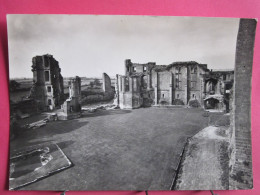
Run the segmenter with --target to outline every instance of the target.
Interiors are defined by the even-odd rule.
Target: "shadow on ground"
[[[179,161],[179,157],[182,152],[187,139],[197,133],[202,129],[208,126],[209,119],[202,116],[204,111],[200,109],[175,108],[142,108],[130,110],[98,110],[97,112],[84,114],[83,117],[73,120],[52,122],[43,127],[25,132],[11,143],[11,149],[29,144],[34,144],[39,142],[52,141],[58,144],[66,155],[73,163],[75,166],[62,172],[30,185],[23,188],[23,190],[100,190],[170,190],[172,183]],[[214,123],[220,116],[210,118],[210,123]]]
[[[83,112],[82,115],[82,117],[94,117],[101,116],[112,115],[123,114],[127,114],[133,112],[130,110],[122,110],[118,109],[116,110],[98,110],[92,113],[87,112]]]

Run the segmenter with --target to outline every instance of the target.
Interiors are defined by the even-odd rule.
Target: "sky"
[[[162,16],[143,16],[73,15],[7,15],[8,29],[9,65],[10,78],[18,78],[23,77],[30,78],[33,76],[31,70],[32,58],[37,55],[51,54],[59,63],[61,70],[61,74],[65,77],[77,76],[86,77],[100,77],[104,71],[111,77],[115,77],[116,74],[124,74],[124,63],[125,59],[130,59],[135,63],[140,63],[155,62],[159,65],[167,65],[173,62],[180,61],[197,61],[198,63],[207,64],[209,69],[234,69],[236,41],[239,23],[239,18],[216,18],[184,17]]]

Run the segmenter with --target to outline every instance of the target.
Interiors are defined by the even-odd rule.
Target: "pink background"
[[[89,14],[139,15],[155,15],[178,16],[193,16],[216,17],[260,18],[260,0],[0,0],[0,31],[1,35],[0,56],[0,92],[1,96],[0,103],[0,128],[1,132],[0,139],[0,194],[17,194],[21,195],[26,194],[30,195],[39,194],[59,194],[62,192],[46,192],[32,191],[8,192],[8,172],[9,128],[9,107],[8,84],[8,48],[7,37],[6,14]],[[258,151],[260,148],[260,133],[259,129],[260,125],[260,105],[257,101],[257,97],[260,97],[260,33],[259,24],[256,33],[252,83],[252,144],[253,160],[254,190],[224,191],[214,191],[219,195],[233,195],[260,194],[260,154]],[[99,195],[103,194],[110,195],[145,195],[145,192],[130,191],[90,192],[73,192],[66,192],[67,195],[80,194],[88,194]],[[160,194],[167,195],[173,194],[180,195],[192,194],[199,195],[211,195],[209,191],[157,191],[151,191],[148,195],[156,195]]]

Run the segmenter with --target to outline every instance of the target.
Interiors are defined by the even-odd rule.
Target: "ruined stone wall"
[[[179,84],[179,88],[178,86],[177,88],[175,84],[176,95],[175,98],[178,99],[182,100],[184,104],[187,104],[188,103],[187,98],[188,100],[188,93],[187,89],[188,85],[187,81],[188,71],[186,66],[182,66],[181,68],[181,72],[180,77],[179,76],[181,82]],[[176,83],[176,80],[175,81]]]
[[[190,70],[190,75],[189,88],[188,90],[190,91],[188,99],[188,101],[195,100],[197,100],[202,108],[203,106],[203,100],[204,84],[203,75],[205,71],[199,66],[195,64],[196,70],[197,71],[192,73]]]
[[[113,104],[117,106],[119,106],[119,82],[118,84],[119,80],[118,82],[119,76],[117,73],[115,83],[115,89],[114,100]]]
[[[131,94],[132,92],[132,108],[140,108],[142,106],[143,102],[143,97],[141,97],[141,76],[131,76],[133,77],[129,78],[129,90]]]
[[[47,105],[45,93],[47,93],[46,90],[45,86],[39,85],[38,85],[34,83],[31,89],[30,88],[30,93],[29,97],[37,102],[38,107],[39,111],[41,110],[45,110],[46,108],[46,103]]]
[[[102,83],[103,91],[106,92],[111,93],[112,91],[111,84],[111,80],[109,76],[105,73],[103,73],[102,75],[103,85]]]
[[[125,74],[126,76],[131,74],[132,70],[132,63],[130,59],[126,59],[125,62]]]
[[[202,82],[202,77],[199,71],[199,66],[197,71],[195,74],[191,74],[190,70],[190,67],[185,65],[180,65],[182,66],[174,66],[167,70],[159,71],[158,72],[154,70],[152,72],[151,76],[153,89],[156,89],[156,85],[157,87],[157,94],[155,94],[155,96],[157,95],[157,103],[160,103],[160,99],[164,99],[166,101],[170,104],[175,104],[175,99],[180,100],[185,104],[188,104],[189,100],[192,99],[198,99],[199,102],[203,101],[202,100],[203,89],[204,84],[201,88]],[[196,84],[194,84],[192,88],[191,86],[191,81],[195,82],[196,80]],[[177,68],[180,68],[180,72],[178,71],[179,69]],[[156,90],[153,92],[156,93]]]
[[[165,72],[158,72],[158,100],[160,104],[167,104],[171,105],[172,103],[172,73],[168,71],[163,71]]]
[[[53,98],[53,106],[57,105],[61,105],[63,103],[64,99],[63,100],[62,86],[60,82],[60,75],[61,77],[60,71],[61,71],[59,67],[58,62],[53,58],[48,58],[49,65],[50,75],[50,86],[51,86],[53,90],[51,96],[49,96]]]
[[[81,78],[77,76],[76,77],[72,79],[69,81],[70,97],[75,97],[80,98],[81,96]]]
[[[256,24],[256,20],[252,19],[241,19],[240,22],[238,35],[237,40],[236,54],[235,69],[235,77],[233,99],[234,97],[234,106],[231,117],[232,123],[231,140],[234,140],[231,144],[231,149],[234,149],[231,151],[230,170],[231,168],[230,177],[230,189],[236,189],[241,188],[245,189],[252,188],[252,164],[251,141],[251,85],[251,81],[253,58],[253,53],[254,43]]]
[[[137,108],[141,107],[143,103],[143,99],[141,96],[141,76],[123,76],[119,75],[117,76],[118,80],[117,82],[118,84],[118,93],[119,107],[122,109],[128,109]],[[126,87],[128,84],[128,88]]]
[[[153,61],[145,64],[132,63],[130,59],[125,61],[125,76],[141,76],[141,82],[140,86],[144,102],[151,106],[152,105],[164,104],[171,105],[188,105],[190,100],[194,101],[195,100],[197,101],[196,105],[202,106],[204,105],[205,91],[205,82],[204,75],[210,72],[207,68],[207,64],[199,64],[193,61],[185,62],[176,62],[169,65],[157,65]],[[216,87],[216,90],[220,92],[221,86],[219,83]],[[120,82],[118,87],[122,86]]]
[[[60,88],[60,92],[61,100],[64,100],[64,84],[63,77],[60,73],[59,78]]]
[[[54,59],[52,55],[46,55],[33,57],[32,62],[33,81],[34,83],[30,92],[30,97],[35,100],[38,104],[40,110],[45,110],[52,109],[56,106],[61,105],[63,102],[63,91],[64,93],[63,85],[63,81],[62,77],[60,73],[60,70],[58,62]]]
[[[162,91],[169,91],[169,84],[172,83],[172,76],[171,72],[167,71],[163,71],[165,72],[158,72],[158,89]]]
[[[81,108],[81,81],[80,77],[76,76],[75,78],[70,80],[69,85],[69,89],[70,95],[69,100],[70,98],[70,106],[73,112],[80,112]]]
[[[200,88],[200,100],[199,98],[201,107],[205,108],[204,107],[204,95],[205,97],[204,90],[204,79],[202,78],[200,78],[199,86]]]
[[[127,76],[132,75],[136,73],[144,73],[146,75],[150,73],[152,68],[156,66],[156,63],[154,62],[149,62],[144,64],[132,63],[130,59],[126,59],[128,60],[125,60],[125,75]]]
[[[61,106],[61,108],[63,112],[59,112],[58,115],[59,120],[66,120],[79,117],[81,114],[81,78],[77,76],[76,77],[71,79],[68,83],[69,87],[69,97]]]
[[[120,101],[119,106],[121,109],[129,109],[133,108],[132,101],[132,97],[133,97],[132,93],[128,92],[124,93],[121,92],[119,98],[119,103]]]
[[[144,70],[144,66],[146,65],[142,64],[133,64],[133,68],[135,68],[135,71],[140,73],[141,71],[143,74]]]

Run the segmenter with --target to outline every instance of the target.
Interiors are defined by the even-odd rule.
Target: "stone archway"
[[[224,98],[223,95],[211,95],[207,96],[204,100],[204,108],[209,110],[213,110],[224,111],[226,106],[224,102]]]
[[[218,108],[219,100],[218,100],[214,98],[210,98],[210,99],[205,100],[205,108],[208,109],[217,109]]]
[[[216,93],[217,85],[218,84],[218,80],[213,78],[209,78],[211,79],[206,80],[205,84],[206,88],[206,93],[212,95]]]

